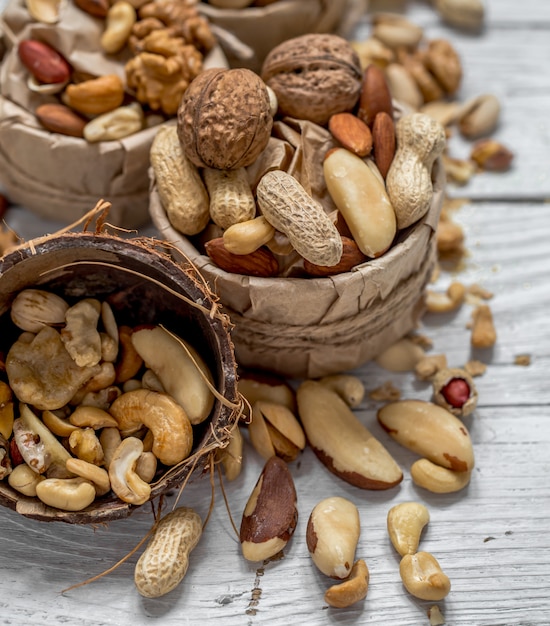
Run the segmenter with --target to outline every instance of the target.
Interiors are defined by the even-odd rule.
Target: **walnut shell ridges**
[[[213,68],[204,71],[193,80],[183,96],[178,112],[177,121],[178,136],[184,153],[191,162],[198,167],[207,167],[225,170],[237,169],[252,164],[266,146],[270,137],[273,121],[268,91],[265,84],[259,76],[250,70],[242,68],[232,69]]]
[[[357,103],[361,87],[362,72],[359,57],[349,42],[341,37],[333,34],[306,34],[286,41],[271,50],[264,61],[261,72],[261,77],[277,96],[280,114],[311,121],[321,125],[325,125],[332,114],[352,110]]]

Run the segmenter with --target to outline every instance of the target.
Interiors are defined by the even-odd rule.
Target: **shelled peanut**
[[[455,159],[447,151],[442,157],[448,177],[456,183],[465,184],[478,170],[503,171],[509,169],[513,160],[513,153],[498,141],[488,139],[498,125],[501,111],[500,102],[494,94],[485,93],[461,103],[458,97],[464,71],[459,54],[451,42],[445,38],[427,39],[422,28],[401,15],[376,11],[372,16],[370,37],[363,41],[353,41],[352,45],[359,55],[363,69],[373,64],[383,71],[393,98],[404,103],[413,110],[425,113],[440,122],[449,135],[455,130],[472,143],[469,159]],[[481,20],[484,13],[479,3],[460,0],[442,1],[436,7],[451,23],[461,16],[465,18],[471,13],[470,22]]]
[[[97,49],[109,59],[123,53],[132,57],[124,63],[124,79],[117,73],[101,75],[89,75],[77,70],[51,44],[37,38],[21,40],[18,44],[18,57],[29,73],[27,85],[29,89],[44,97],[44,102],[35,107],[35,115],[42,126],[52,132],[82,138],[91,143],[121,139],[172,117],[176,114],[181,97],[191,81],[202,71],[204,56],[216,45],[208,21],[200,15],[195,3],[179,3],[174,0],[160,0],[132,3],[125,0],[118,0],[112,4],[95,0],[74,0],[79,9],[104,22],[104,29]]]
[[[341,273],[384,254],[392,246],[397,232],[420,220],[428,212],[433,200],[432,171],[446,144],[442,126],[423,113],[405,114],[398,119],[384,73],[374,64],[362,72],[358,57],[349,42],[335,35],[303,35],[275,47],[266,58],[260,77],[246,70],[207,70],[192,82],[182,99],[176,128],[161,129],[151,148],[151,160],[161,203],[173,227],[193,240],[220,268],[228,272],[263,277],[294,275],[323,277]],[[262,169],[262,159],[268,161],[275,126],[292,118],[312,129],[330,149],[311,153],[304,149],[304,157],[321,182],[324,201],[281,164]],[[316,63],[320,49],[326,52],[325,62]]]
[[[118,324],[107,301],[85,298],[71,304],[55,293],[29,287],[16,295],[10,310],[10,319],[19,334],[6,350],[0,387],[1,403],[0,420],[2,477],[15,490],[38,499],[50,506],[70,511],[79,511],[91,505],[98,498],[112,493],[125,502],[139,506],[149,499],[153,480],[188,457],[193,449],[194,428],[210,415],[214,397],[207,382],[213,378],[203,359],[189,343],[160,326],[130,327]],[[185,377],[185,387],[180,384],[180,377]]]

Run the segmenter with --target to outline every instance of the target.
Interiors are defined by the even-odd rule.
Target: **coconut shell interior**
[[[204,359],[212,372],[217,390],[231,403],[237,403],[236,366],[227,317],[219,312],[211,293],[198,276],[191,264],[179,264],[151,240],[129,240],[106,234],[71,233],[35,240],[0,259],[0,349],[4,355],[20,332],[11,321],[9,314],[11,304],[17,293],[26,288],[37,287],[55,292],[72,304],[87,296],[108,301],[119,325],[161,324],[180,337],[190,342]],[[207,420],[194,428],[194,448],[190,457],[174,468],[161,467],[152,485],[152,499],[182,484],[195,467],[201,467],[208,453],[227,440],[229,430],[239,412],[216,399],[213,410]],[[46,521],[62,521],[70,523],[96,523],[127,517],[137,508],[122,501],[112,493],[97,499],[85,511],[67,512],[47,507],[36,498],[28,498],[13,490],[5,480],[0,482],[0,503],[30,518]],[[195,308],[176,293],[201,306]],[[218,313],[210,315],[212,309]]]

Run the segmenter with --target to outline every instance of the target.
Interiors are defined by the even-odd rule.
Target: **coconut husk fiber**
[[[57,293],[70,304],[89,296],[109,303],[118,325],[136,326],[142,324],[161,325],[191,344],[203,358],[212,374],[217,394],[212,411],[205,421],[193,427],[194,445],[190,456],[177,465],[169,467],[159,464],[152,483],[151,500],[186,485],[196,468],[198,476],[208,465],[211,453],[228,444],[230,435],[242,412],[237,387],[236,363],[230,333],[230,321],[219,309],[217,300],[193,266],[181,256],[179,262],[157,241],[147,238],[122,238],[107,227],[98,230],[82,232],[61,232],[26,242],[0,258],[0,313],[3,331],[0,349],[3,355],[21,331],[11,323],[9,309],[17,293],[27,288],[38,288]],[[0,482],[0,503],[24,516],[41,521],[61,521],[74,524],[95,524],[127,517],[140,507],[121,501],[112,491],[98,498],[86,509],[76,512],[66,511],[46,506],[38,498],[25,496],[11,488],[6,479]]]
[[[172,227],[161,204],[152,171],[150,209],[153,221],[165,240],[182,250],[193,262],[215,292],[234,325],[232,334],[237,360],[240,366],[267,370],[292,378],[314,378],[353,369],[375,357],[384,349],[415,328],[424,309],[424,289],[430,278],[436,262],[435,233],[444,196],[445,176],[441,163],[437,160],[432,174],[434,189],[433,201],[427,214],[411,227],[399,232],[391,248],[381,256],[357,266],[349,272],[326,278],[301,278],[300,261],[295,257],[279,260],[285,269],[284,275],[274,278],[259,278],[228,273],[220,269],[201,251],[200,244],[184,236]],[[335,208],[324,184],[321,155],[335,145],[328,130],[309,122],[287,119],[275,123],[270,143],[257,161],[247,170],[253,189],[264,171],[275,168],[284,169],[296,177],[310,194],[330,213]]]

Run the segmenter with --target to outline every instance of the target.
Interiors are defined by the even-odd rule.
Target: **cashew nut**
[[[469,484],[471,476],[471,471],[465,471],[461,472],[440,466],[427,459],[419,459],[412,464],[410,470],[411,478],[416,485],[434,493],[452,493],[461,490]]]
[[[36,495],[43,503],[49,506],[67,511],[81,511],[91,504],[95,499],[96,495],[96,491],[93,485],[85,479],[77,477],[75,478],[47,478],[40,482],[36,486]]]
[[[108,412],[100,408],[92,406],[78,406],[69,417],[70,423],[76,427],[85,428],[90,428],[97,430],[108,427],[118,427],[118,424],[115,418],[111,416]]]
[[[228,445],[224,448],[219,448],[216,452],[216,458],[222,465],[225,474],[225,478],[229,481],[236,479],[240,473],[242,468],[243,454],[243,436],[237,424],[230,434]]]
[[[66,469],[74,475],[85,479],[93,484],[95,488],[97,496],[102,496],[109,492],[111,487],[108,472],[104,469],[81,459],[75,458],[68,458],[66,464]]]
[[[123,394],[113,402],[109,410],[111,414],[117,421],[122,433],[135,433],[143,425],[147,426],[153,434],[154,440],[152,451],[162,464],[169,465],[174,465],[186,458],[191,452],[193,440],[193,432],[191,424],[183,408],[168,395],[144,389],[138,389]]]
[[[8,477],[8,482],[11,487],[24,495],[31,497],[36,497],[36,487],[39,482],[46,480],[44,476],[35,472],[25,463],[15,466]]]
[[[120,51],[126,43],[131,33],[133,26],[137,19],[136,11],[132,5],[124,0],[118,0],[108,10],[106,18],[106,27],[100,41],[102,49],[109,54],[114,54]]]
[[[331,586],[325,593],[324,598],[328,605],[337,608],[345,608],[365,598],[368,592],[369,576],[368,568],[363,558],[356,561],[351,570],[349,578],[345,581],[339,584]]]
[[[77,429],[77,426],[72,425],[68,419],[64,419],[53,411],[46,410],[41,413],[42,421],[51,432],[59,437],[69,437],[72,432]]]
[[[99,438],[104,454],[104,465],[106,469],[109,469],[110,464],[115,452],[122,440],[118,427],[114,428],[112,427],[102,428]]]
[[[149,499],[151,491],[150,485],[141,479],[136,472],[135,468],[138,460],[143,451],[143,444],[141,440],[135,437],[129,437],[123,439],[114,454],[109,466],[108,472],[112,490],[119,498],[125,502],[136,505],[142,505]]]
[[[364,398],[365,388],[362,381],[356,376],[345,374],[336,374],[323,377],[318,381],[322,384],[327,386],[335,391],[346,403],[351,408],[355,408],[359,406]]]
[[[403,557],[400,563],[400,576],[405,587],[410,594],[420,599],[436,601],[441,600],[448,595],[451,585],[449,578],[443,572],[436,558],[428,552],[418,552],[415,554],[408,554]]]
[[[14,409],[13,394],[9,385],[5,381],[0,381],[0,435],[7,439],[11,436],[14,418]]]
[[[118,140],[131,135],[143,129],[144,119],[143,109],[139,103],[132,103],[107,112],[93,119],[86,124],[83,130],[84,137],[88,142],[93,143],[104,141],[111,141]]]
[[[156,474],[157,466],[157,458],[151,451],[144,451],[138,459],[135,470],[136,474],[146,483],[151,483]]]
[[[405,502],[394,506],[389,510],[387,518],[387,528],[389,536],[393,546],[401,556],[408,554],[413,554],[417,552],[421,534],[424,528],[429,521],[430,517],[428,509],[422,504],[417,502]]]
[[[447,289],[445,293],[439,293],[429,289],[427,290],[426,301],[426,307],[428,312],[433,313],[446,313],[456,310],[464,301],[466,294],[466,288],[461,282],[452,282]]]

